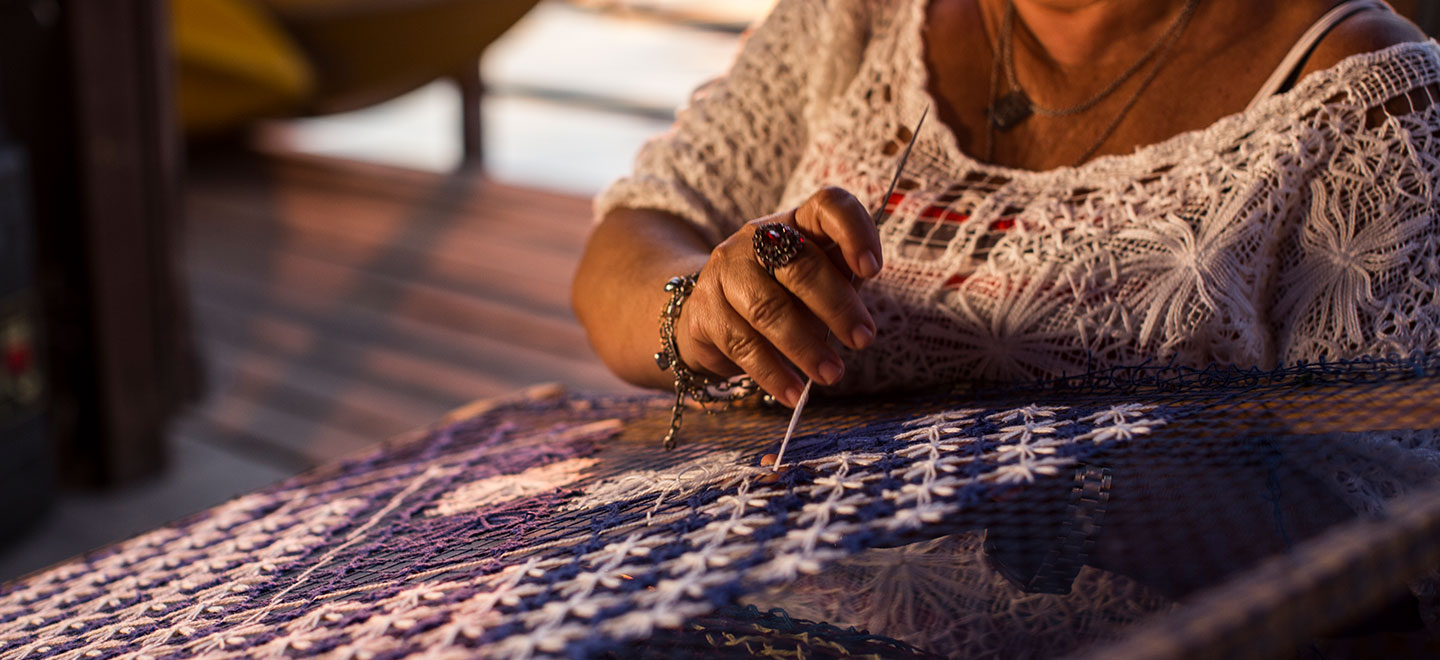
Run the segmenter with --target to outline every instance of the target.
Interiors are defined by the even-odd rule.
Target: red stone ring
[[[791,226],[781,223],[767,223],[758,226],[753,234],[752,241],[757,260],[773,277],[775,270],[788,264],[800,253],[806,240],[803,234]]]

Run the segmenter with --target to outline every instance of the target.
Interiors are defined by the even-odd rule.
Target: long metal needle
[[[901,175],[922,126],[928,114],[929,106],[927,105],[922,113],[900,158],[889,186],[878,207],[872,214],[872,220],[877,227],[882,221],[890,199]],[[783,459],[787,446],[794,434],[813,387],[814,379],[807,377],[807,381],[797,402],[781,445],[777,453],[773,469],[778,472],[783,464]],[[833,331],[827,331],[825,342],[828,345],[833,335]],[[856,276],[852,272],[851,279],[852,285]]]

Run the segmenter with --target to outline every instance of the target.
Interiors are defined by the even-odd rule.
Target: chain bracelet
[[[671,295],[659,316],[661,348],[654,356],[657,366],[663,371],[671,371],[674,377],[675,398],[668,430],[663,445],[666,450],[673,449],[681,426],[686,396],[700,404],[722,403],[726,405],[755,393],[758,389],[753,380],[748,377],[732,380],[711,379],[688,368],[680,358],[675,336],[675,325],[680,315],[682,305],[692,293],[699,277],[698,273],[672,277],[663,288]]]

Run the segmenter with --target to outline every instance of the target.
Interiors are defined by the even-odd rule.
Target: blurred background
[[[664,129],[691,88],[725,70],[743,28],[770,8],[772,0],[0,0],[0,581],[137,533],[430,423],[457,406],[552,381],[588,391],[631,392],[597,362],[568,308],[568,285],[590,221],[589,197],[626,170],[642,140]]]

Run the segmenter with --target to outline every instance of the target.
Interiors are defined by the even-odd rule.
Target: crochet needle
[[[929,107],[927,103],[899,160],[886,193],[881,199],[879,205],[872,214],[872,221],[878,227],[883,220],[890,199],[907,162],[914,144],[928,114]],[[786,432],[776,456],[773,469],[778,472],[783,464],[783,458],[787,447],[795,432],[803,410],[807,404],[815,379],[807,377],[807,381],[797,402],[788,425]],[[828,331],[824,342],[828,344],[833,336],[833,331]],[[855,276],[852,272],[850,283],[854,284]]]

